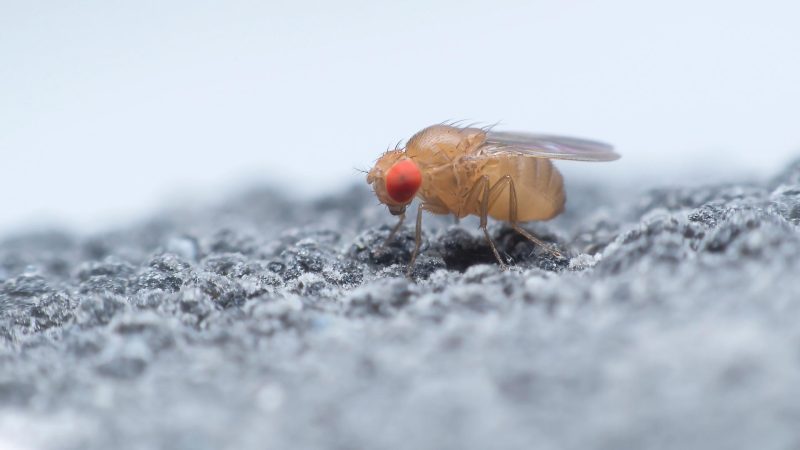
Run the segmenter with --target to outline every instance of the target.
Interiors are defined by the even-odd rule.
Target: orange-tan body
[[[520,222],[551,219],[563,211],[565,202],[563,178],[549,159],[562,159],[582,161],[610,161],[620,158],[609,144],[571,137],[513,132],[501,132],[467,126],[463,128],[442,124],[428,127],[415,134],[403,148],[389,151],[381,156],[367,175],[367,183],[371,185],[380,202],[386,205],[391,213],[401,218],[387,239],[391,239],[402,225],[408,206],[416,196],[421,199],[417,213],[414,248],[408,268],[409,275],[421,245],[422,211],[428,211],[437,214],[452,214],[460,218],[470,215],[478,216],[485,238],[502,268],[506,266],[487,229],[487,217],[509,222],[511,227],[530,241],[543,247],[555,256],[561,256],[519,225]]]
[[[460,218],[470,215],[480,215],[481,200],[478,196],[470,195],[483,176],[488,176],[489,186],[493,186],[504,177],[510,177],[516,190],[517,206],[517,221],[547,220],[556,216],[564,210],[565,198],[562,176],[549,159],[520,155],[480,155],[480,149],[486,139],[486,131],[476,128],[460,128],[444,125],[434,125],[415,134],[408,142],[405,149],[405,156],[413,160],[420,168],[423,180],[417,196],[430,206],[432,212],[443,214],[453,213]],[[508,182],[492,192],[488,212],[490,217],[500,220],[510,220],[511,208]]]

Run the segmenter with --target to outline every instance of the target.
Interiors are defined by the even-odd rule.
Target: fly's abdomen
[[[490,177],[490,186],[494,186],[504,176],[509,175],[513,181],[515,189],[517,202],[517,220],[521,222],[551,219],[562,212],[565,204],[565,195],[563,187],[563,179],[560,173],[549,159],[521,156],[504,156],[496,158],[484,167],[483,173]],[[492,201],[489,208],[489,215],[493,218],[500,220],[510,220],[510,184],[503,184],[501,191],[492,193]]]

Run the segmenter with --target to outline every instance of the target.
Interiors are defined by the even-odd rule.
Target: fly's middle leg
[[[478,192],[480,192],[481,196],[479,208],[480,227],[483,231],[487,242],[489,243],[490,247],[502,270],[506,270],[506,265],[500,255],[487,230],[488,216],[489,207],[492,188],[489,185],[489,177],[484,175],[481,178],[471,190],[468,198],[470,198]]]

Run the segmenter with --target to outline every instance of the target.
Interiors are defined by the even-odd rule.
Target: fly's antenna
[[[369,174],[370,173],[366,170],[355,167],[353,167],[353,171],[354,170],[361,173],[365,174]]]

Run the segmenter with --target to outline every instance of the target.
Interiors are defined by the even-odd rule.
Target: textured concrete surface
[[[800,438],[800,162],[766,182],[634,191],[570,183],[567,212],[555,221],[527,226],[541,237],[557,244],[569,257],[557,260],[530,245],[500,223],[490,228],[500,248],[516,266],[500,273],[473,223],[426,219],[425,244],[412,282],[403,276],[413,241],[410,227],[388,246],[381,246],[392,220],[366,189],[356,188],[312,202],[294,202],[269,189],[253,191],[208,208],[166,211],[149,221],[106,233],[84,237],[55,232],[6,238],[0,248],[0,449],[121,449],[488,449],[799,448]]]

